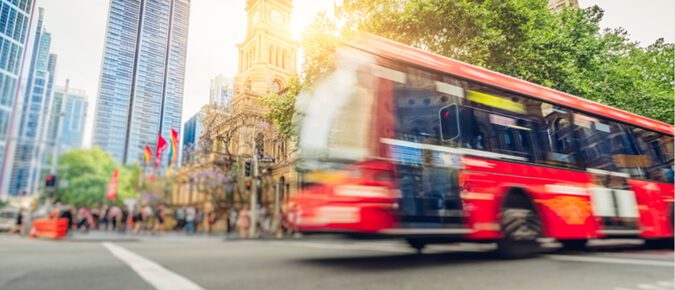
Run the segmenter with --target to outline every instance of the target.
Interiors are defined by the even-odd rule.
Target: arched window
[[[281,90],[282,86],[279,80],[275,80],[272,85],[272,92],[275,93],[279,93]]]

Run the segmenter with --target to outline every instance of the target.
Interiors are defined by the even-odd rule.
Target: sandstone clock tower
[[[298,42],[291,39],[290,24],[292,5],[292,0],[247,0],[246,10],[247,14],[247,30],[246,39],[241,43],[237,44],[239,55],[238,73],[235,77],[235,90],[233,100],[233,113],[243,112],[264,114],[266,110],[259,101],[259,98],[272,92],[278,92],[285,88],[288,80],[297,71],[296,64],[298,49]]]

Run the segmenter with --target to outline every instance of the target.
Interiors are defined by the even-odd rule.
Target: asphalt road
[[[0,237],[0,289],[294,289],[545,289],[605,289],[616,290],[639,289],[674,289],[674,256],[672,250],[654,251],[631,247],[618,247],[602,248],[587,252],[573,252],[551,251],[536,258],[521,260],[500,260],[489,249],[489,245],[450,245],[430,246],[420,255],[403,243],[395,241],[284,240],[227,241],[211,239],[180,239],[100,242],[96,241],[53,241]]]

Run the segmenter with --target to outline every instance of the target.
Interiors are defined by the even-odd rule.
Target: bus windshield
[[[369,59],[357,55],[341,53],[345,65],[340,66],[316,86],[311,92],[303,91],[298,97],[296,104],[296,109],[301,117],[300,139],[299,143],[305,169],[326,169],[341,163],[352,162],[363,159],[367,156],[367,140],[369,127],[370,111],[373,101],[372,91],[366,79],[362,79],[368,75],[361,71],[363,67],[355,63],[367,64]]]

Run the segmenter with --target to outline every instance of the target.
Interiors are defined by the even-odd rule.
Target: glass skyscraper
[[[15,153],[7,145],[14,141],[10,134],[15,135],[18,128],[18,120],[15,125],[11,119],[18,93],[21,70],[24,59],[24,51],[28,44],[30,24],[33,11],[33,0],[0,0],[0,163],[0,196],[6,194],[9,183],[8,176],[5,171],[9,171],[13,161],[8,158]],[[17,112],[23,108],[16,107]],[[15,114],[14,119],[19,119],[15,116],[21,114]],[[9,128],[12,126],[17,129]]]
[[[210,93],[209,104],[213,105],[214,104],[220,107],[223,107],[226,111],[231,112],[234,87],[234,79],[225,77],[223,75],[219,75],[212,79],[211,80]]]
[[[43,26],[45,10],[40,7],[31,60],[28,72],[27,89],[20,106],[20,116],[15,116],[15,121],[20,120],[15,145],[15,152],[11,171],[7,173],[10,175],[8,191],[11,195],[26,194],[36,194],[38,189],[41,178],[43,165],[45,161],[45,151],[49,142],[53,141],[45,138],[48,130],[52,101],[52,90],[56,56],[49,53],[51,45],[51,35]]]
[[[194,116],[187,120],[184,126],[183,138],[182,143],[185,147],[191,144],[196,148],[198,144],[199,136],[203,131],[204,127],[203,122],[204,117],[205,119],[205,114],[201,112],[197,112]]]
[[[111,154],[117,162],[126,164],[142,162],[146,143],[155,151],[158,132],[169,142],[171,128],[180,133],[184,78],[189,18],[190,0],[112,0],[110,5],[94,127],[93,143]]]
[[[54,90],[53,99],[54,100],[53,115],[63,112],[63,118],[61,121],[61,135],[59,141],[58,156],[68,151],[81,148],[83,143],[84,130],[88,103],[88,98],[85,91],[72,88],[68,88],[66,97],[64,95],[65,91],[65,87],[56,86]],[[50,134],[56,138],[54,131],[58,129],[58,118],[53,118],[50,130]]]

